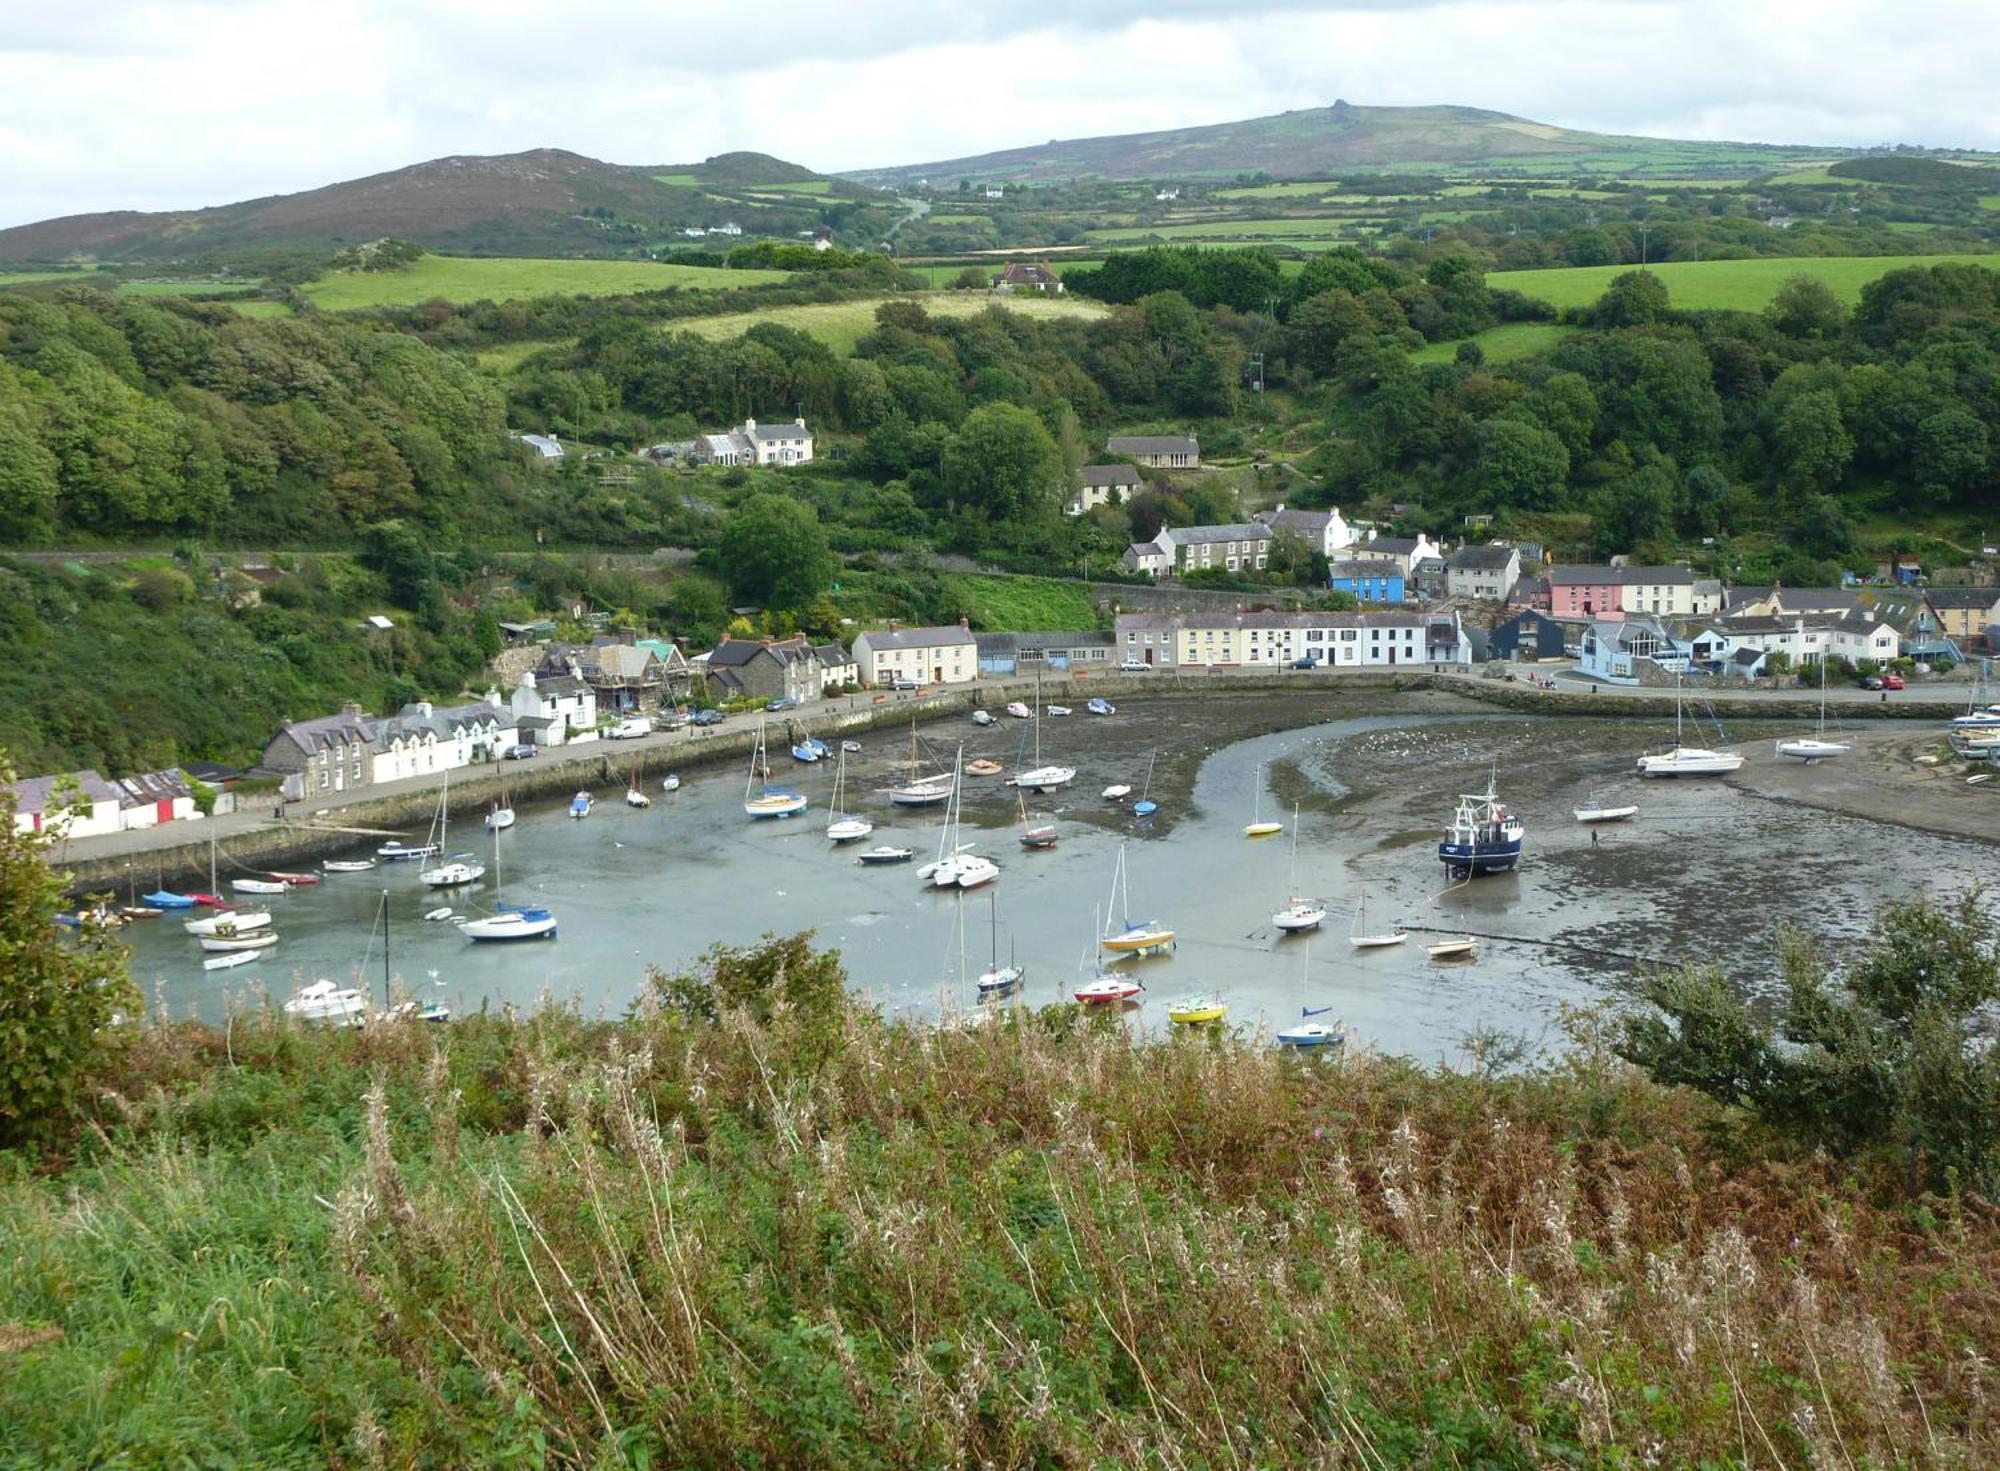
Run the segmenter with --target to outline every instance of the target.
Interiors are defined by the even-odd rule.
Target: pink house
[[[1548,574],[1550,612],[1557,618],[1623,620],[1624,569],[1595,565],[1557,565]]]

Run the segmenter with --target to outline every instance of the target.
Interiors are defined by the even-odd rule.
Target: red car
[[[1887,672],[1882,675],[1882,689],[1887,690],[1902,690],[1906,688],[1904,679],[1900,674],[1893,672]]]

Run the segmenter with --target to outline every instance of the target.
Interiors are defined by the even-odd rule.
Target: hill
[[[1319,178],[1362,172],[1489,169],[1525,173],[1700,174],[1776,167],[1828,151],[1757,144],[1697,142],[1598,134],[1565,129],[1493,111],[1459,106],[1361,107],[1337,100],[1332,106],[1208,126],[1106,137],[1064,140],[970,157],[852,173],[850,177],[872,184],[957,180],[1044,182],[1074,178],[1153,179],[1220,177],[1262,173],[1278,178]]]
[[[732,152],[696,165],[637,167],[613,164],[559,149],[539,149],[510,155],[446,157],[322,188],[191,211],[152,213],[125,211],[72,216],[0,230],[0,261],[147,260],[283,247],[331,250],[392,235],[438,250],[475,254],[617,256],[681,240],[685,228],[737,223],[748,233],[788,236],[823,225],[860,225],[856,211],[882,213],[885,223],[901,211],[876,199],[873,192],[761,154]]]

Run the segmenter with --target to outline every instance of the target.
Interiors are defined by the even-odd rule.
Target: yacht
[[[1677,681],[1676,696],[1676,732],[1674,745],[1667,751],[1642,755],[1637,760],[1637,772],[1646,777],[1717,776],[1734,773],[1742,767],[1745,758],[1739,753],[1687,745],[1683,743],[1684,705],[1684,687]]]

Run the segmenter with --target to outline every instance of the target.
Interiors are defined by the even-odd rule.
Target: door
[[[173,820],[173,799],[164,799],[156,802],[156,823],[166,823]]]
[[[1388,658],[1387,662],[1391,665],[1397,664],[1397,648],[1395,644],[1391,643],[1388,648]]]

